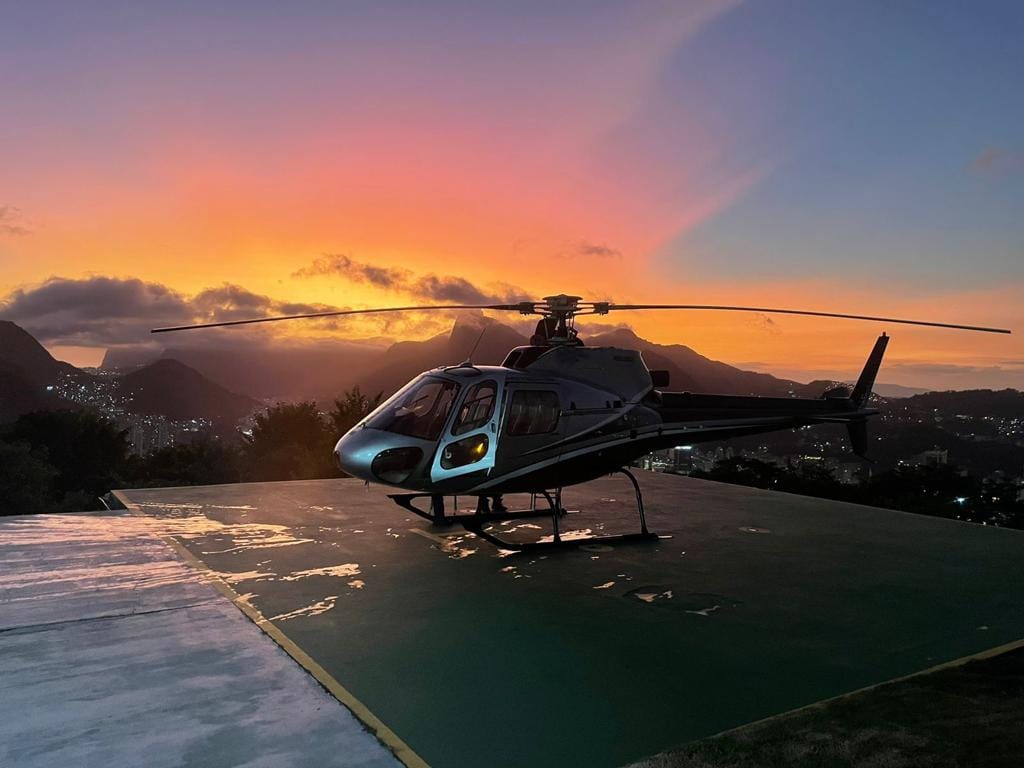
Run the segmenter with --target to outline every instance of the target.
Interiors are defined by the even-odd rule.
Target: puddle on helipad
[[[270,621],[284,621],[296,618],[319,615],[330,611],[334,606],[339,596],[337,595],[331,595],[310,605],[285,613],[270,617]]]
[[[318,576],[326,576],[342,578],[348,578],[361,574],[360,565],[356,563],[344,563],[338,565],[316,568],[293,572],[289,575],[280,577],[280,581],[297,581],[306,578]]]
[[[452,535],[447,536],[442,544],[439,545],[440,550],[449,556],[449,558],[458,560],[471,556],[477,553],[478,549],[470,546],[466,546],[466,542],[477,540],[475,535],[467,533],[466,534]]]
[[[216,571],[215,574],[223,579],[230,584],[237,584],[244,581],[249,581],[273,578],[276,576],[273,572],[266,572],[254,570],[243,572],[232,572]]]
[[[738,606],[741,602],[719,594],[709,593],[688,593],[678,594],[672,587],[665,585],[644,585],[629,591],[623,596],[648,604],[662,603],[671,605],[673,609],[680,610],[688,614],[705,617],[709,617]]]
[[[674,595],[673,590],[667,587],[654,585],[648,585],[635,588],[625,593],[625,597],[629,599],[637,600],[644,603],[651,604],[657,602],[661,602],[673,599]]]
[[[593,534],[593,530],[590,528],[579,529],[560,532],[560,538],[565,541],[569,541],[588,537]],[[537,543],[551,543],[554,539],[553,534],[540,537]]]

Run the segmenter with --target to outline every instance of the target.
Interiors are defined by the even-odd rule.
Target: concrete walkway
[[[355,718],[246,617],[151,532],[152,522],[122,512],[0,518],[0,751],[0,765],[22,768],[60,766],[116,768],[123,766],[274,766],[398,766],[398,761]]]

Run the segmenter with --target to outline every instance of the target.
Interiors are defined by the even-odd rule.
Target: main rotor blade
[[[471,309],[486,310],[523,311],[523,306],[519,304],[496,304],[492,305],[427,305],[349,310],[337,310],[322,312],[246,319],[157,328],[151,330],[151,334],[195,329],[241,325],[279,321],[377,313],[388,313],[412,311],[451,310],[467,310]]]
[[[726,311],[738,311],[771,314],[782,314],[872,321],[963,330],[992,333],[1011,334],[1010,330],[1006,329],[906,319],[814,311],[739,306],[703,305],[634,304],[630,305],[608,304],[608,310],[664,310],[668,309]]]

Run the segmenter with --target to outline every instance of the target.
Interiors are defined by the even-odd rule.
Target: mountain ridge
[[[198,371],[175,359],[162,358],[156,361],[124,375],[119,378],[116,386],[117,392],[130,404],[128,409],[137,414],[161,415],[174,420],[185,420],[200,417],[217,422],[235,422],[260,406],[259,401],[230,391]]]

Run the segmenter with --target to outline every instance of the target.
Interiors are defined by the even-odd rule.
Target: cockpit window
[[[468,391],[459,412],[452,430],[452,435],[460,435],[482,426],[490,419],[494,409],[497,387],[495,381],[485,381],[473,385]]]
[[[443,430],[460,386],[454,382],[433,378],[426,378],[395,398],[394,402],[386,405],[366,422],[367,427],[428,440],[437,440]]]

